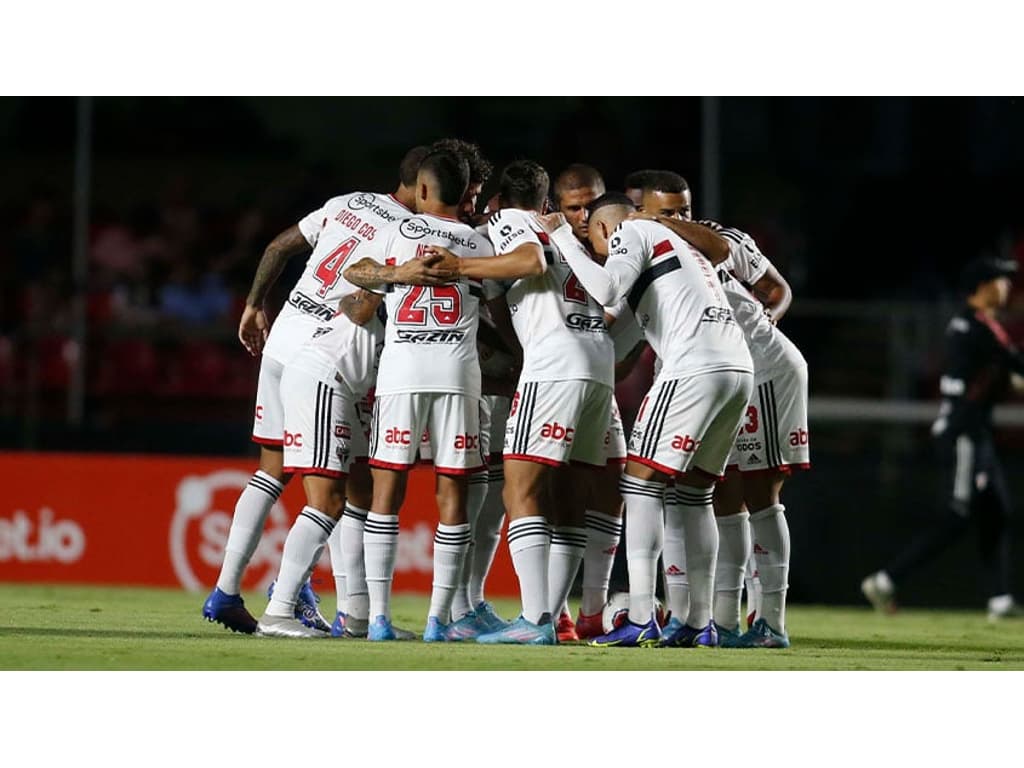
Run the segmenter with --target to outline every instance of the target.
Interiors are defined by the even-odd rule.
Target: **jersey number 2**
[[[438,325],[449,326],[457,324],[461,315],[461,295],[455,286],[414,286],[409,291],[399,307],[396,318],[397,323],[415,325],[426,325],[426,315],[428,308]],[[420,302],[425,293],[427,297],[426,302]]]
[[[317,295],[322,298],[326,297],[331,289],[335,286],[341,275],[341,270],[347,258],[360,242],[357,238],[351,237],[340,245],[320,261],[314,272],[314,277],[321,283],[321,287],[317,290]]]

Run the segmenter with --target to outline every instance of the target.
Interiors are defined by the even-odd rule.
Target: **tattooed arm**
[[[346,280],[367,290],[376,292],[382,290],[386,285],[397,283],[408,285],[442,285],[458,279],[458,275],[447,269],[435,269],[434,265],[441,261],[442,257],[438,255],[433,255],[423,259],[412,259],[400,265],[383,265],[371,258],[366,257],[345,269],[344,276]]]
[[[381,295],[364,290],[359,290],[341,299],[338,313],[343,313],[356,325],[363,326],[373,318],[383,299]]]
[[[266,248],[258,266],[239,325],[238,335],[239,339],[248,352],[255,356],[261,352],[269,332],[269,324],[263,309],[263,304],[270,289],[291,257],[309,251],[311,247],[296,224],[278,235]]]

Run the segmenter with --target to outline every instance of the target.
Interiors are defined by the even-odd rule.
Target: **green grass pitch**
[[[0,670],[717,670],[945,670],[1024,669],[1024,620],[989,623],[981,612],[906,610],[894,616],[878,616],[866,608],[791,606],[788,619],[793,648],[785,650],[664,649],[598,649],[577,645],[553,647],[483,647],[475,644],[373,643],[350,640],[277,640],[235,634],[200,618],[204,595],[170,590],[0,584]],[[396,625],[421,631],[428,602],[425,596],[397,596],[393,610]],[[245,594],[247,607],[258,617],[267,602],[260,594]],[[516,601],[497,601],[498,612],[509,618],[518,610]],[[324,591],[324,614],[331,617],[334,603],[333,593]]]

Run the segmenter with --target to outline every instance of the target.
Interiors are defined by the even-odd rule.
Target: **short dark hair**
[[[623,193],[619,192],[607,192],[594,200],[588,206],[588,212],[591,217],[600,209],[609,206],[623,206],[627,207],[631,210],[636,210],[636,207],[630,198]]]
[[[502,204],[527,210],[540,210],[543,206],[551,182],[545,169],[539,164],[530,160],[519,160],[511,163],[503,169],[500,180],[499,193]]]
[[[632,172],[624,179],[624,189],[646,189],[652,177],[657,171],[650,169],[645,169]]]
[[[446,205],[457,205],[461,201],[469,182],[469,167],[467,161],[463,158],[450,151],[432,149],[423,159],[419,167],[419,173],[427,173],[436,181],[438,194],[442,203]]]
[[[646,183],[643,187],[645,191],[655,191],[673,194],[681,194],[690,188],[685,178],[675,172],[664,170],[651,171]]]
[[[483,155],[478,145],[458,138],[446,138],[436,141],[430,148],[434,150],[445,150],[453,153],[467,161],[469,168],[469,184],[484,184],[490,177],[494,167]]]
[[[560,202],[562,192],[590,187],[598,187],[602,190],[606,189],[604,181],[600,173],[593,167],[582,163],[573,163],[559,174],[554,183],[554,193],[556,202]]]
[[[415,185],[417,174],[421,163],[424,157],[429,153],[430,149],[425,146],[421,145],[414,147],[407,152],[400,163],[400,184],[406,187],[411,187]]]

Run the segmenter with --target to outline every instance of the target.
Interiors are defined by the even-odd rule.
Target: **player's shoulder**
[[[748,242],[754,245],[754,239],[750,234],[736,227],[725,225],[717,221],[710,219],[703,219],[696,222],[711,229],[727,240],[738,245]]]

